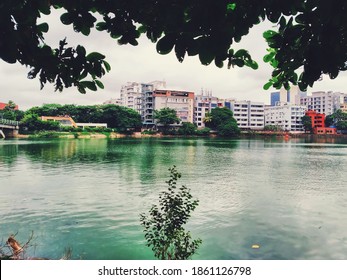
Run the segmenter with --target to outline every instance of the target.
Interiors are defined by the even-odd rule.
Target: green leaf
[[[101,81],[97,80],[95,80],[96,85],[100,88],[103,89],[104,89],[104,85]]]
[[[270,39],[271,38],[277,34],[278,34],[278,33],[272,30],[268,30],[263,33],[263,37],[266,39]]]
[[[103,61],[103,63],[107,72],[109,72],[111,69],[111,67],[109,63],[105,61]]]
[[[269,62],[274,58],[275,54],[275,53],[272,52],[268,54],[263,57],[263,61],[267,63]]]
[[[84,57],[86,55],[86,51],[84,47],[80,45],[79,44],[76,48],[77,54]]]
[[[89,71],[83,70],[79,77],[79,80],[81,80],[85,78],[87,76],[88,72]]]
[[[103,31],[107,29],[107,24],[104,22],[98,22],[96,25],[96,29],[99,31]]]
[[[273,59],[270,63],[270,64],[273,68],[277,68],[279,63],[276,59]]]
[[[274,82],[270,81],[266,83],[263,87],[264,90],[268,90],[273,84],[273,83]]]
[[[82,26],[81,30],[80,30],[83,35],[88,36],[89,35],[91,30],[90,29],[88,26]]]
[[[186,52],[186,50],[183,44],[179,42],[177,44],[176,42],[175,49],[176,58],[177,58],[179,62],[183,62]]]
[[[73,19],[71,15],[69,15],[71,14],[67,12],[63,14],[62,14],[60,18],[61,22],[66,25],[68,25],[72,23],[73,21]]]
[[[39,1],[38,6],[39,11],[44,14],[47,15],[51,14],[50,13],[50,2],[48,1]]]
[[[156,47],[158,53],[164,55],[170,53],[174,46],[176,41],[176,36],[172,35],[166,35],[158,41]]]
[[[48,32],[49,28],[49,25],[47,23],[44,23],[37,25],[38,32],[39,31],[41,32],[44,33]]]
[[[257,62],[253,60],[247,60],[246,62],[245,60],[245,65],[255,70],[259,68],[257,67],[259,67]]]
[[[139,33],[146,33],[147,31],[147,27],[143,25],[142,25],[137,29]]]
[[[245,61],[242,59],[233,59],[232,62],[233,65],[235,65],[239,67],[243,67],[245,65]]]
[[[199,57],[200,61],[203,65],[208,65],[213,61],[215,57],[213,53],[212,52],[207,50],[208,49],[200,49]]]
[[[85,94],[86,92],[85,87],[82,85],[78,85],[78,91],[81,93]]]
[[[97,88],[95,82],[91,81],[83,81],[79,83],[81,84],[79,85],[83,85],[82,86],[87,88],[93,91],[97,91]]]
[[[231,3],[227,5],[227,10],[232,11],[234,11],[236,8],[236,3]]]
[[[223,61],[215,59],[215,65],[219,68],[223,68],[224,64]]]
[[[86,58],[90,61],[95,61],[104,59],[105,57],[104,55],[97,52],[93,52],[89,54],[88,54]]]
[[[243,57],[250,58],[250,56],[247,50],[243,49],[241,49],[237,51],[236,52],[234,55],[234,57]]]

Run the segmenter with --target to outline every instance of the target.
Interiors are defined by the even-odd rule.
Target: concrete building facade
[[[313,92],[311,96],[308,96],[300,97],[300,105],[305,106],[306,106],[308,110],[313,110],[317,112],[322,114],[329,115],[333,114],[336,110],[340,109],[342,104],[343,104],[346,96],[347,95],[339,92],[331,92],[333,91],[325,92],[321,91],[319,92]]]
[[[282,130],[286,131],[299,132],[303,132],[304,130],[302,123],[302,118],[305,114],[306,110],[306,106],[302,106],[294,105],[288,103],[282,105],[265,107],[265,125],[272,125],[280,127]]]
[[[325,114],[317,113],[317,112],[312,110],[308,110],[305,114],[306,116],[310,117],[311,121],[312,129],[314,134],[335,134],[338,132],[337,131],[336,127],[326,127],[325,124]]]
[[[276,92],[272,92],[270,95],[270,102],[271,106],[274,106],[282,104],[286,104],[290,103],[291,104],[300,105],[300,97],[308,95],[307,94],[307,93],[300,90],[298,86],[290,86],[292,87],[288,90],[281,88],[281,90]]]
[[[147,83],[129,82],[125,85],[122,86],[120,92],[120,101],[121,105],[135,110],[136,111],[141,115],[143,115],[143,104],[146,91],[147,92],[152,91],[156,89],[161,89],[166,87],[166,82],[164,81],[155,81]]]
[[[175,110],[178,116],[182,122],[188,122],[193,123],[194,103],[194,93],[186,91],[164,90],[154,90],[152,96],[152,102],[154,110],[159,110],[165,108],[170,108]]]
[[[235,101],[230,101],[231,108],[230,108],[233,112],[234,117],[236,120],[239,128],[242,129],[256,130],[260,130],[264,128],[264,103],[260,102],[246,101]]]
[[[193,121],[197,126],[199,128],[203,128],[205,127],[204,118],[205,118],[207,113],[212,112],[210,111],[214,108],[220,107],[223,105],[222,104],[217,97],[212,96],[212,94],[204,94],[203,92],[199,95],[195,95],[194,100],[194,114]]]

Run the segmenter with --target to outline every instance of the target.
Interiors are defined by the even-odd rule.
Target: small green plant
[[[193,198],[189,189],[185,186],[177,187],[177,182],[181,175],[177,171],[175,166],[169,169],[170,170],[170,180],[165,182],[168,184],[168,189],[159,195],[159,205],[153,205],[150,210],[148,216],[143,213],[140,216],[141,223],[144,228],[145,237],[147,241],[147,246],[153,249],[155,257],[162,260],[185,260],[190,258],[197,250],[202,241],[201,239],[191,240],[192,238],[190,232],[185,230],[183,227],[188,221],[190,217],[190,213],[195,209],[198,204],[198,200]]]

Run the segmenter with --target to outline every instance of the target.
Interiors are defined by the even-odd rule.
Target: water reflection
[[[347,145],[342,143],[309,143],[304,139],[252,139],[233,140],[219,139],[148,139],[88,139],[29,141],[7,141],[0,144],[0,164],[6,168],[0,168],[0,205],[2,237],[18,231],[20,240],[24,240],[33,229],[39,243],[35,250],[37,255],[53,258],[61,257],[61,248],[72,245],[75,259],[152,259],[154,254],[146,247],[139,221],[139,214],[148,211],[149,207],[158,200],[158,195],[166,186],[169,166],[176,165],[183,176],[179,183],[187,185],[200,202],[188,225],[194,237],[202,237],[203,243],[195,259],[347,259],[347,246],[346,229],[347,209],[345,181],[344,177],[347,171]],[[251,248],[252,244],[260,244],[257,251]]]

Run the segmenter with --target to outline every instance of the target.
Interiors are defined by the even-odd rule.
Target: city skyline
[[[262,62],[262,58],[266,53],[266,44],[262,36],[263,31],[271,28],[271,24],[266,22],[254,27],[249,34],[243,38],[242,43],[231,46],[235,49],[246,48],[259,65],[259,70],[253,70],[246,67],[240,68],[236,67],[228,70],[226,66],[220,69],[215,66],[213,61],[209,66],[202,65],[197,56],[191,57],[186,57],[183,63],[178,62],[173,51],[167,55],[161,55],[156,52],[155,44],[151,43],[144,35],[139,41],[139,46],[120,46],[106,34],[94,30],[88,37],[73,32],[71,26],[64,26],[59,22],[59,15],[58,11],[52,11],[52,16],[43,17],[41,21],[47,21],[51,27],[46,36],[46,42],[55,47],[62,38],[66,37],[69,45],[74,46],[81,44],[85,46],[88,52],[97,51],[106,55],[106,59],[112,66],[111,72],[101,79],[106,89],[81,95],[76,88],[64,89],[63,93],[55,92],[51,84],[46,84],[43,90],[40,90],[40,84],[38,79],[31,80],[27,79],[28,68],[18,64],[9,64],[5,62],[0,63],[1,84],[1,92],[0,101],[5,102],[12,100],[23,110],[46,103],[72,104],[87,105],[101,104],[111,98],[119,98],[121,86],[129,82],[150,82],[156,80],[166,80],[167,89],[191,91],[199,95],[202,89],[210,91],[212,95],[221,98],[235,98],[239,100],[250,100],[270,104],[270,93],[277,90],[271,87],[268,91],[263,90],[263,86],[271,76],[271,67]],[[322,81],[316,82],[313,88],[308,89],[309,94],[315,91],[332,91],[347,92],[347,73],[341,72],[336,80],[331,80],[325,75]]]

